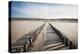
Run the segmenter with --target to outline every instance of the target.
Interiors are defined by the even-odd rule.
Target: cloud
[[[44,18],[42,17],[46,18],[50,18],[48,17],[55,18],[53,17],[60,18],[67,18],[65,17],[72,18],[77,18],[78,17],[77,14],[78,16],[77,12],[78,13],[77,9],[78,9],[76,5],[64,5],[64,4],[60,6],[59,4],[53,5],[47,5],[49,4],[46,5],[42,4],[44,5],[40,4],[42,5],[39,4],[35,4],[29,3],[27,4],[22,6],[16,7],[15,6],[12,8],[12,12],[14,9],[16,14],[16,11],[20,13],[20,16],[19,15],[19,13],[17,17],[26,17],[27,19],[27,17],[34,18],[42,18],[40,17]],[[17,3],[17,5],[18,5],[18,4]],[[14,14],[13,13],[13,15],[14,15]],[[22,15],[21,16],[21,14],[22,14]]]

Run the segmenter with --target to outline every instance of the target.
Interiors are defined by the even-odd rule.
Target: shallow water
[[[12,44],[14,42],[25,34],[37,28],[46,22],[42,21],[39,21],[35,20],[37,21],[24,20],[13,20],[11,23],[11,34]],[[59,22],[57,21],[53,22],[55,21],[51,22],[53,21],[49,22],[56,28],[62,32],[65,36],[76,44],[78,43],[78,23],[68,22]]]
[[[70,22],[51,22],[52,25],[56,28],[63,33],[63,35],[67,37],[68,39],[72,41],[76,44],[78,43],[78,23]]]
[[[14,42],[22,36],[27,33],[37,28],[43,24],[45,22],[39,21],[28,21],[24,20],[26,21],[22,20],[23,21],[19,20],[20,21],[16,20],[13,20],[11,23],[11,36],[12,42]]]

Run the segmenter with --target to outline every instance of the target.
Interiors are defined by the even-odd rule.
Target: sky
[[[26,18],[46,18],[44,19],[48,18],[46,19],[52,18],[50,19],[57,18],[78,18],[78,6],[76,5],[66,4],[62,4],[48,3],[42,3],[28,2],[22,2],[18,1],[15,1],[11,2],[11,17],[14,17],[23,18],[21,17]]]

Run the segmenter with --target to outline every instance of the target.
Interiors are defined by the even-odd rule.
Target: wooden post
[[[69,43],[69,49],[73,49],[73,44],[71,40]]]
[[[62,41],[64,45],[64,37],[62,37]]]
[[[65,46],[68,46],[68,40],[69,39],[65,38]]]
[[[23,47],[23,52],[24,52],[28,51],[26,49],[26,41]]]

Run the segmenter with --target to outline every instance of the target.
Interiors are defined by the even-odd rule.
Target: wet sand
[[[25,34],[37,28],[41,25],[45,23],[44,21],[39,21],[35,20],[37,21],[33,21],[27,20],[28,21],[24,20],[22,20],[16,21],[18,20],[13,20],[11,23],[11,35],[12,43],[14,43],[14,42]],[[78,23],[72,22],[61,22],[55,21],[51,22],[53,21],[49,22],[56,28],[62,32],[65,36],[76,44],[78,43]],[[44,30],[44,32],[45,32],[45,31]],[[45,33],[45,35],[46,35],[46,34]]]

